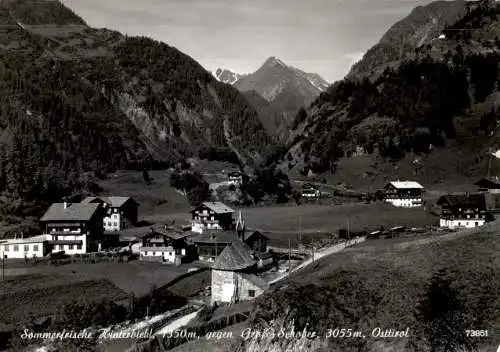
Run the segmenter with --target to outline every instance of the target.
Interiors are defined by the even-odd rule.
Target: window
[[[74,245],[69,245],[69,250],[73,250],[74,249]]]
[[[479,224],[478,222],[475,222],[475,225],[476,227],[480,225]]]
[[[33,251],[37,252],[39,249],[38,245],[34,245],[33,247]]]
[[[24,252],[28,252],[29,250],[29,245],[24,245]]]
[[[64,245],[59,245],[59,250],[63,250],[64,249]]]
[[[114,222],[114,226],[117,226],[119,224],[116,222]]]
[[[77,247],[78,250],[81,250],[82,249],[82,245],[80,244],[78,244]]]
[[[9,245],[5,245],[4,249],[5,247],[5,251],[9,251]]]
[[[255,290],[248,290],[248,296],[251,297],[255,297]]]
[[[18,245],[14,245],[14,250],[15,252],[19,251],[19,246]]]
[[[152,256],[155,256],[156,253],[154,252],[152,252]]]

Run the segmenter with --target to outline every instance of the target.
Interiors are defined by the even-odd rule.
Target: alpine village
[[[162,41],[91,26],[76,13],[79,6],[97,6],[69,1],[4,0],[0,2],[0,258],[0,351],[8,351],[247,352],[350,351],[497,351],[500,345],[500,127],[500,3],[492,0],[416,1],[399,16],[385,5],[385,32],[335,83],[286,63],[269,52],[256,71],[242,74],[225,68],[207,69],[186,53]],[[319,14],[335,11],[333,2],[318,1],[319,10],[293,0],[274,12],[262,1],[211,1],[189,3],[197,21],[214,22],[201,13],[212,3],[227,15],[265,11],[267,17],[307,8]],[[139,15],[144,8],[169,22],[167,7],[183,14],[187,3],[168,0],[161,7],[124,1],[115,16]],[[324,46],[334,44],[328,33],[318,32],[315,39]],[[355,38],[345,28],[340,35]],[[292,40],[285,45],[305,45]]]

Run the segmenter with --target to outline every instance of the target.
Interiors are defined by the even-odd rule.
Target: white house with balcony
[[[452,194],[441,196],[436,204],[441,207],[440,226],[451,229],[462,228],[470,228],[479,227],[485,224],[488,220],[486,199],[484,194],[471,194],[465,193],[463,194]]]
[[[234,210],[230,208],[223,203],[219,202],[204,202],[191,211],[192,218],[191,223],[191,231],[198,233],[201,233],[205,230],[230,230],[234,228],[234,221],[233,216]]]
[[[392,181],[387,184],[384,188],[384,198],[385,202],[389,203],[397,207],[419,207],[423,205],[422,197],[423,191],[423,186],[417,182],[413,181]]]
[[[59,252],[63,251],[69,255],[86,253],[100,250],[103,240],[103,228],[102,224],[103,214],[103,209],[99,203],[91,203],[87,204],[81,203],[72,203],[65,201],[65,202],[52,204],[42,217],[40,221],[44,230],[44,234],[49,236],[48,244],[50,252]]]

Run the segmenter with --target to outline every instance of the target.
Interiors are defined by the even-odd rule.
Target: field
[[[72,264],[57,266],[41,265],[9,268],[9,262],[6,262],[5,279],[0,298],[0,321],[7,324],[24,322],[32,316],[36,317],[46,315],[57,314],[59,308],[75,299],[84,298],[90,300],[98,300],[104,298],[118,301],[128,298],[129,293],[133,293],[137,296],[148,294],[153,286],[159,287],[169,282],[179,275],[186,273],[193,265],[182,265],[178,267],[151,263],[132,262],[123,264],[116,263]],[[186,294],[183,289],[187,290],[188,295],[196,286],[196,280],[189,277],[191,286],[185,286],[182,280],[175,285],[177,294]],[[196,275],[201,277],[201,273]]]

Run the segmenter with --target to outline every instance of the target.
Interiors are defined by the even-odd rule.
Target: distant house
[[[476,182],[475,185],[478,186],[478,191],[481,192],[496,193],[500,193],[500,179],[497,177],[485,177]]]
[[[384,188],[384,198],[385,202],[390,203],[394,206],[399,207],[417,207],[422,206],[423,202],[422,201],[423,186],[417,182],[413,181],[394,181],[387,184]]]
[[[314,185],[309,183],[305,183],[302,187],[302,197],[307,198],[319,198],[320,196],[320,192],[318,188]]]
[[[236,184],[241,184],[243,181],[243,176],[241,172],[239,172],[235,171],[237,172],[232,172],[228,173],[228,179],[229,183]]]
[[[233,303],[246,300],[251,300],[260,295],[269,287],[269,284],[256,275],[257,263],[254,259],[251,249],[245,244],[238,240],[227,246],[217,258],[212,267],[212,278],[211,291],[212,295],[211,300],[212,304],[222,302]]]
[[[65,202],[52,204],[42,217],[40,221],[44,229],[44,234],[50,235],[49,243],[51,252],[65,251],[66,254],[79,254],[99,250],[103,241],[103,229],[102,225],[103,213],[100,204],[90,203],[71,203]]]
[[[155,261],[174,264],[178,265],[182,263],[183,259],[193,255],[193,251],[187,243],[186,238],[191,234],[180,230],[163,226],[158,226],[156,227],[152,227],[150,232],[143,236],[141,240],[141,245],[139,248],[140,256],[140,260],[149,261]]]
[[[7,239],[0,240],[0,258],[4,258],[8,259],[13,258],[31,258],[36,257],[40,258],[43,257],[49,253],[51,247],[49,244],[50,236],[46,235],[33,236],[35,237]]]
[[[466,193],[462,194],[451,194],[440,197],[436,204],[441,207],[442,211],[440,219],[440,227],[446,227],[451,229],[464,227],[465,228],[469,228],[478,227],[484,225],[487,220],[487,208],[486,199],[484,194],[471,194]]]
[[[139,205],[132,197],[111,196],[109,197],[87,197],[81,202],[85,204],[97,203],[101,204],[105,210],[105,215],[103,219],[104,231],[119,231],[127,228],[137,223],[138,219],[138,209]]]
[[[233,216],[234,210],[220,202],[204,202],[191,211],[192,218],[191,225],[191,231],[201,233],[206,230],[230,230],[234,228],[234,223]]]
[[[446,39],[446,35],[444,34],[440,34],[438,38],[439,39]]]

